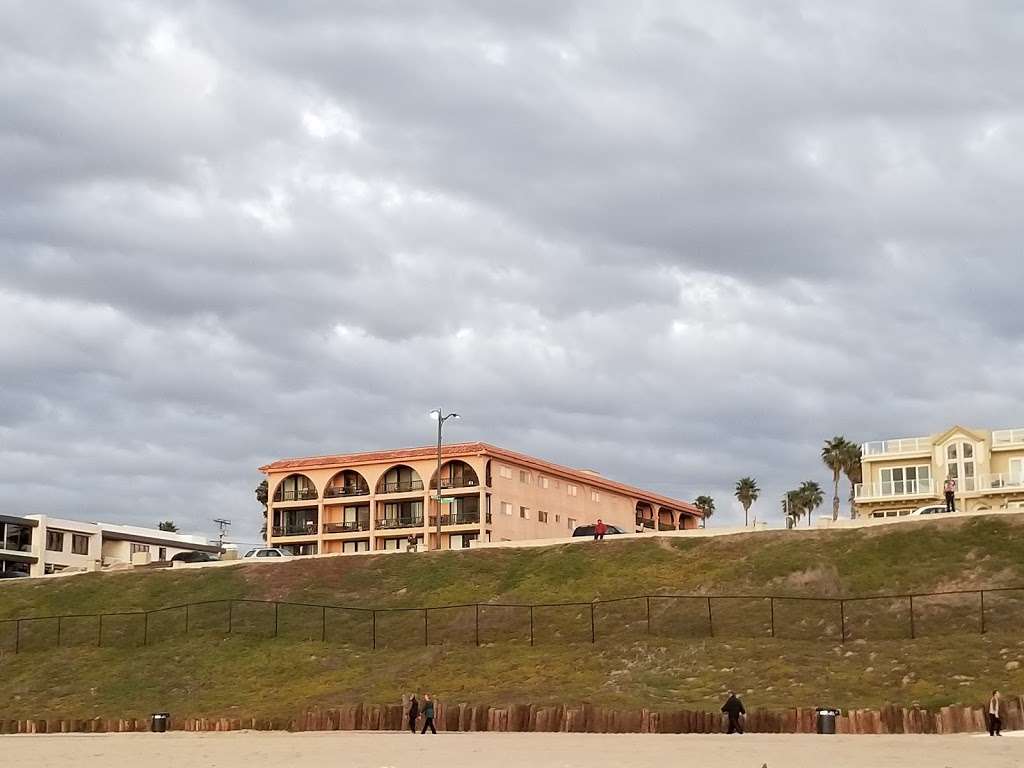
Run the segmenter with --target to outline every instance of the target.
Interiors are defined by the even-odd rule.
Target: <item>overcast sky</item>
[[[1024,8],[1018,2],[556,2],[527,0],[482,2],[41,2],[0,0],[0,511],[149,524],[168,517],[190,532],[212,533],[214,516],[233,519],[238,540],[254,541],[262,516],[252,494],[260,464],[275,458],[429,444],[435,433],[427,412],[438,403],[465,416],[445,430],[449,440],[484,440],[686,499],[706,492],[717,498],[719,524],[743,518],[730,493],[736,478],[752,474],[764,489],[759,513],[778,523],[781,492],[805,479],[831,482],[819,459],[821,442],[836,433],[856,441],[925,434],[956,423],[992,427],[1024,426],[1024,225]]]

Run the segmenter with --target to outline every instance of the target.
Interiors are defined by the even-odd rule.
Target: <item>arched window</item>
[[[377,487],[377,493],[397,493],[423,490],[423,483],[417,472],[409,466],[403,465],[398,465],[389,469],[381,478]]]
[[[273,501],[280,502],[306,500],[314,500],[319,497],[315,485],[306,475],[296,473],[288,476],[280,482],[275,490]]]
[[[369,487],[365,477],[357,471],[351,470],[344,470],[335,475],[328,483],[324,494],[325,498],[335,498],[339,497],[369,495]]]
[[[466,462],[459,460],[452,460],[441,466],[441,489],[472,487],[479,485],[478,477],[474,469]],[[437,489],[436,470],[431,479],[431,489]]]

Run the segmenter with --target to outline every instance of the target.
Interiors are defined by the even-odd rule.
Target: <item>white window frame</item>
[[[576,497],[578,493],[578,487],[574,484],[567,484],[566,488],[567,490],[567,496]]]
[[[499,476],[505,479],[509,479],[510,480],[514,478],[512,467],[505,465],[499,465]]]
[[[925,481],[934,483],[934,479],[931,475],[931,464],[920,464],[918,465],[907,465],[895,467],[888,467],[879,469],[878,486],[880,496],[899,496],[912,495],[920,492],[920,482]],[[914,470],[914,479],[910,481],[907,477],[909,470]],[[900,480],[894,479],[894,474],[897,470],[900,474]],[[921,469],[925,470],[926,477],[922,477]],[[889,480],[883,479],[888,472]],[[913,490],[909,489],[913,483]],[[888,485],[889,492],[885,492]]]
[[[502,512],[508,516],[513,516],[514,506],[511,502],[503,501],[501,503]]]
[[[596,489],[591,489],[591,501],[595,503],[600,503],[600,494]]]
[[[520,519],[530,520],[530,508],[525,506],[520,505]]]

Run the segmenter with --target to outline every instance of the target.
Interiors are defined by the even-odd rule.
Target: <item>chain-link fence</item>
[[[487,645],[506,642],[529,644],[594,642],[607,639],[632,641],[645,637],[685,638],[742,637],[833,641],[910,639],[956,634],[1019,630],[1024,619],[1024,587],[887,596],[840,598],[744,595],[652,595],[586,602],[543,604],[478,603],[421,608],[369,608],[244,599],[204,601],[145,611],[0,619],[0,651],[20,652],[70,646],[143,646],[187,634],[229,634],[311,640],[375,649],[439,645]]]

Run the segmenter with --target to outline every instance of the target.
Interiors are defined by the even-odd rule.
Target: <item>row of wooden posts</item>
[[[617,733],[724,733],[724,716],[719,712],[680,710],[659,712],[646,709],[620,710],[589,705],[569,706],[516,705],[501,707],[435,702],[437,731]],[[304,732],[311,731],[400,731],[409,729],[406,705],[365,705],[357,704],[309,711],[295,718],[184,717],[170,716],[169,730],[194,732],[251,730]],[[861,709],[844,712],[837,718],[837,732],[843,734],[945,734],[986,731],[986,709],[982,706],[950,706],[934,709],[887,706],[879,710]],[[144,732],[151,730],[150,718],[116,719],[4,719],[0,715],[0,734],[12,734]],[[746,718],[745,729],[754,733],[816,733],[816,711],[812,708],[777,710],[752,710]],[[1024,698],[1004,697],[1002,719],[1004,730],[1024,730]]]

